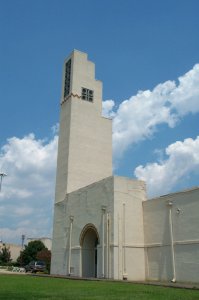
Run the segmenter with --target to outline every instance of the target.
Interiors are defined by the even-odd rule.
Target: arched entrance
[[[97,246],[99,242],[99,236],[97,230],[93,224],[87,224],[82,231],[80,238],[80,243],[82,251],[82,277],[97,277]]]

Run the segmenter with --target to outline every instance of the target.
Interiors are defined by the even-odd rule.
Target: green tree
[[[0,263],[2,264],[6,264],[11,261],[11,255],[9,247],[7,247],[4,245],[0,250]]]
[[[26,265],[30,262],[36,260],[37,260],[37,253],[40,251],[44,249],[47,249],[43,243],[43,242],[35,240],[28,243],[28,245],[25,245],[25,249],[22,251],[21,251],[20,255],[17,260],[20,264],[22,266]]]
[[[40,260],[44,261],[46,263],[46,267],[49,274],[50,272],[51,256],[51,251],[46,248],[44,249],[43,249],[37,253],[37,259]]]

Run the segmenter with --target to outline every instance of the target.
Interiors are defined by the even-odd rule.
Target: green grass
[[[44,277],[16,275],[0,275],[0,299],[5,300],[13,300],[18,299],[23,300],[27,300],[51,299],[58,300],[62,299],[67,300],[91,300],[99,300],[103,299],[110,300],[128,300],[132,299],[147,300],[190,300],[199,299],[199,290],[191,290],[145,285],[122,282],[91,281],[72,280]]]

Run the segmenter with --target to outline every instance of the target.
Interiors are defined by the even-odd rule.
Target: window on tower
[[[86,88],[82,88],[82,93],[81,98],[86,101],[93,102],[94,92],[95,91]]]
[[[70,82],[71,66],[71,59],[70,59],[66,62],[65,67],[65,74],[64,89],[64,98],[69,95],[70,89]]]

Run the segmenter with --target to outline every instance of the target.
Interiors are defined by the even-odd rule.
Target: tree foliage
[[[46,263],[46,267],[49,273],[50,271],[51,255],[51,251],[46,248],[44,249],[43,249],[37,253],[37,259],[40,260],[44,261]]]
[[[25,249],[22,251],[21,252],[19,258],[17,260],[22,266],[26,265],[30,262],[36,260],[37,260],[37,253],[41,251],[42,250],[47,249],[43,243],[43,242],[35,240],[28,243],[28,245],[25,245]]]
[[[10,262],[11,260],[11,255],[9,247],[7,247],[4,245],[0,250],[0,263],[2,264],[6,264]]]

